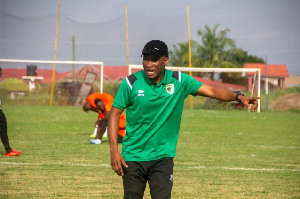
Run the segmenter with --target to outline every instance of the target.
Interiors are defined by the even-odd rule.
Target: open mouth
[[[150,69],[146,69],[145,71],[148,77],[149,76],[153,76],[155,73],[155,71]]]

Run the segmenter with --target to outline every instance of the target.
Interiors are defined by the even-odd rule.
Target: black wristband
[[[237,98],[241,95],[243,96],[245,95],[239,92],[238,93],[237,91],[236,96],[235,98],[237,102],[241,103],[241,100]]]

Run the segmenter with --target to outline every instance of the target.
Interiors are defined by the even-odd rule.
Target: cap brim
[[[142,53],[141,57],[145,55],[149,55],[154,58],[159,58],[163,56],[164,55],[162,55],[159,53],[149,50],[143,50]]]

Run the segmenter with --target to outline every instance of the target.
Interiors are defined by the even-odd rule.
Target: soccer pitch
[[[174,181],[172,198],[300,198],[300,113],[292,112],[272,112],[250,113],[246,111],[184,110],[174,167]],[[21,150],[22,154],[18,157],[6,157],[4,147],[0,149],[1,185],[1,198],[123,198],[122,180],[110,167],[109,147],[107,138],[101,145],[90,145],[87,140],[93,131],[93,126],[98,114],[91,113],[85,114],[80,107],[38,106],[20,106],[6,105],[2,108],[8,120],[8,132],[11,146],[16,150]],[[144,198],[151,198],[147,187]]]

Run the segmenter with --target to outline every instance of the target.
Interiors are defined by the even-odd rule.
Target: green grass
[[[175,162],[172,198],[300,198],[300,193],[300,114],[296,112],[272,112],[250,113],[246,111],[184,110],[183,115]],[[95,113],[84,113],[80,107],[9,105],[5,105],[3,109],[8,121],[8,128],[11,146],[16,150],[22,150],[22,154],[18,157],[5,157],[3,147],[0,151],[1,183],[1,198],[123,198],[122,180],[110,167],[109,147],[107,139],[102,145],[92,145],[87,142],[88,137],[93,131],[93,125],[97,117]],[[148,187],[144,198],[150,198]]]

